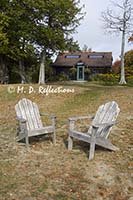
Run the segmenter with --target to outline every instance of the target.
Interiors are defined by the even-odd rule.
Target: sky
[[[105,30],[103,28],[103,23],[101,19],[101,12],[106,10],[108,6],[109,8],[110,6],[110,0],[79,0],[82,2],[79,4],[86,6],[81,10],[84,12],[86,12],[86,14],[84,18],[80,23],[81,24],[77,29],[77,33],[73,34],[74,40],[77,40],[79,44],[81,49],[82,49],[84,45],[86,45],[94,51],[108,52],[112,52],[113,57],[113,61],[114,61],[119,58],[121,50],[121,32],[119,36],[118,36],[115,34],[105,34]],[[127,51],[133,48],[133,45],[129,44],[126,39],[125,51]],[[115,2],[122,2],[119,0],[115,0]],[[131,3],[133,3],[133,0],[131,0]]]

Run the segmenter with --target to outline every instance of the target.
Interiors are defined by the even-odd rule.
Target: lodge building
[[[68,53],[63,53],[58,55],[55,61],[52,66],[54,71],[55,75],[60,75],[58,74],[64,73],[67,75],[70,80],[84,81],[88,79],[88,74],[90,75],[102,73],[103,74],[110,72],[112,65],[112,52],[70,52],[66,52]]]

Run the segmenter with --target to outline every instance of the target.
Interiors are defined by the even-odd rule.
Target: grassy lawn
[[[0,200],[131,200],[131,144],[133,125],[133,88],[124,86],[103,86],[85,83],[83,84],[65,84],[61,86],[64,88],[70,89],[74,88],[75,92],[71,93],[49,94],[49,95],[34,93],[29,94],[29,85],[24,85],[25,93],[17,93],[18,85],[11,85],[11,91],[8,85],[0,85],[0,170]],[[75,141],[73,151],[69,152],[67,149],[67,143],[68,117],[73,116],[77,116],[91,114],[95,114],[96,111],[99,105],[111,100],[115,100],[119,105],[121,111],[118,117],[118,122],[116,126],[114,126],[109,137],[113,144],[119,147],[121,149],[116,152],[112,152],[99,147],[96,148],[95,154],[95,158],[91,161],[88,160],[88,155],[89,147],[86,143]],[[17,143],[15,139],[17,126],[16,117],[14,107],[18,100],[25,97],[30,99],[38,104],[40,111],[44,112],[53,113],[57,116],[56,133],[57,131],[57,145],[53,146],[50,136],[44,137],[32,138],[30,142],[30,147],[28,151],[23,143]],[[86,122],[80,123],[82,125],[77,124],[77,128],[86,130],[90,126]],[[37,92],[39,85],[31,85]],[[59,85],[53,84],[53,88],[62,87]]]

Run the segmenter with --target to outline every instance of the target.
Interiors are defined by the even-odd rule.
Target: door
[[[77,66],[77,81],[84,81],[84,66]]]

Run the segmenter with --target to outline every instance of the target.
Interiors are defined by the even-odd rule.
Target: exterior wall
[[[53,69],[55,77],[56,76],[60,76],[61,74],[65,74],[66,78],[71,79],[69,80],[73,80],[73,77],[75,80],[75,77],[72,76],[70,72],[70,69],[73,67],[54,67]]]
[[[104,74],[110,72],[111,68],[112,67],[89,67],[91,71],[92,74],[99,74],[100,73]]]
[[[55,75],[58,75],[62,73],[63,72],[68,75],[69,75],[69,71],[71,67],[56,67],[55,70]]]
[[[57,76],[61,75],[63,72],[66,76],[67,77],[69,78],[67,79],[74,80],[78,80],[77,73],[78,73],[77,70],[78,70],[77,66],[73,67],[68,67],[62,66],[64,67],[56,67],[52,68],[54,69],[54,74]],[[90,67],[92,66],[88,67],[84,66],[84,70],[88,69],[86,68],[90,69],[90,73],[89,74],[85,72],[84,73],[84,80],[89,80],[89,76],[91,75],[98,74],[100,73],[105,74],[109,72],[110,72],[111,68],[112,67],[107,66],[109,67]],[[71,69],[76,69],[74,70]]]

